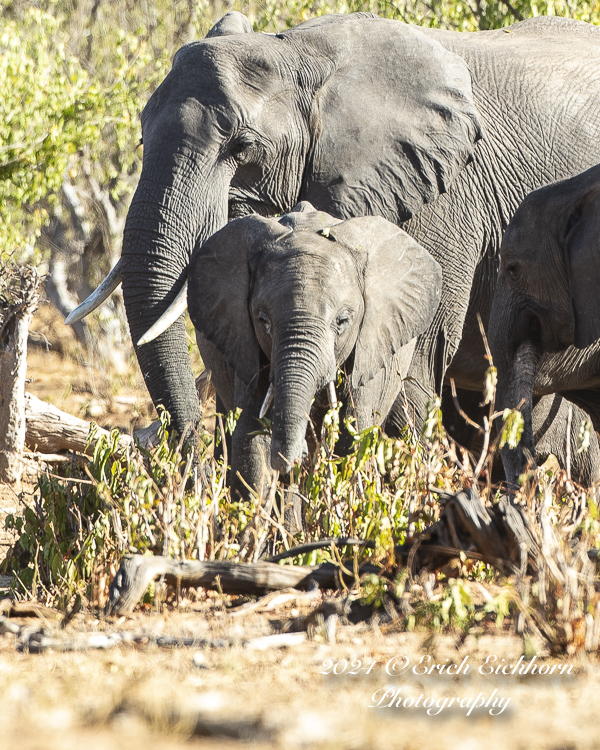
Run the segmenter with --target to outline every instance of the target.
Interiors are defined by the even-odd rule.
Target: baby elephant
[[[258,418],[267,415],[272,421],[270,465],[285,475],[306,451],[306,435],[314,399],[324,405],[337,400],[334,384],[338,367],[345,366],[348,388],[342,395],[344,415],[354,415],[358,429],[382,422],[391,408],[411,359],[416,336],[428,327],[437,309],[441,292],[441,268],[422,247],[395,225],[379,217],[362,217],[341,221],[304,203],[276,220],[253,215],[234,220],[206,241],[193,255],[188,273],[188,304],[203,361],[212,371],[217,392],[225,408],[241,407],[242,412],[232,440],[232,468],[251,486],[259,486],[269,439],[255,433],[261,429]]]
[[[596,434],[592,431],[589,452],[577,454],[577,434],[572,434],[588,413],[596,431],[600,429],[600,241],[600,165],[572,178],[544,187],[529,194],[518,208],[505,233],[501,249],[501,264],[488,327],[488,338],[498,373],[497,405],[502,409],[521,406],[525,423],[521,445],[515,450],[503,449],[503,462],[508,481],[515,483],[525,464],[525,449],[534,456],[536,402],[541,397],[550,398],[548,394],[559,394],[577,406],[571,409],[572,418],[569,451],[574,474],[585,484],[598,479],[598,444]],[[565,445],[568,408],[554,400],[542,422],[556,426],[555,433]]]

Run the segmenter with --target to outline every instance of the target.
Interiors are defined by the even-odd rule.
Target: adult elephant
[[[532,189],[575,173],[600,161],[600,30],[584,23],[558,18],[535,18],[495,32],[460,33],[420,28],[366,14],[320,17],[277,35],[253,34],[245,16],[231,12],[214,27],[205,40],[187,45],[176,54],[171,72],[151,97],[142,115],[144,151],[142,174],[128,214],[120,266],[104,289],[122,278],[125,306],[134,343],[154,323],[181,290],[192,250],[232,218],[255,212],[265,215],[284,213],[302,199],[342,219],[363,215],[379,215],[404,228],[443,266],[442,300],[432,324],[418,339],[405,389],[417,415],[424,415],[426,402],[449,375],[464,389],[479,389],[486,366],[476,316],[488,319],[502,233],[520,201]],[[188,355],[183,318],[153,342],[135,348],[152,399],[170,410],[174,426],[180,431],[200,417]],[[398,402],[388,419],[388,430],[401,427],[406,409]]]
[[[600,430],[600,306],[598,291],[600,284],[600,164],[572,178],[533,191],[521,204],[507,228],[501,248],[501,266],[489,323],[489,341],[498,371],[497,402],[501,409],[521,407],[525,425],[520,445],[515,450],[503,449],[503,461],[508,482],[516,483],[526,461],[526,451],[533,456],[537,437],[532,411],[538,399],[551,393],[559,393],[585,410],[591,417],[595,430]],[[598,453],[596,435],[592,434],[591,478],[598,479]],[[573,456],[577,445],[577,432],[573,430],[569,437]],[[558,404],[548,414],[557,413]]]

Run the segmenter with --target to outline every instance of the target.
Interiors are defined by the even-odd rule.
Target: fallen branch
[[[491,564],[504,574],[518,574],[522,566],[524,553],[529,568],[535,571],[539,552],[539,545],[521,508],[513,504],[509,496],[502,496],[497,504],[489,508],[484,506],[475,487],[452,495],[440,493],[440,501],[444,507],[438,522],[395,550],[402,557],[407,557],[407,564],[412,571],[426,567],[435,570],[446,564],[449,558],[463,555]]]
[[[288,588],[309,589],[314,583],[321,588],[335,589],[339,586],[340,569],[332,563],[324,563],[318,566],[283,566],[268,562],[242,563],[227,561],[178,561],[159,556],[127,555],[122,559],[120,567],[110,587],[108,610],[109,614],[121,615],[130,613],[144,594],[150,582],[161,577],[169,584],[178,587],[201,587],[229,594],[252,595],[263,596],[269,592]],[[377,572],[378,568],[372,565],[365,565],[360,567],[360,573]],[[352,584],[347,575],[346,582]]]
[[[103,436],[108,437],[110,433],[104,429],[97,426],[93,438],[87,447],[92,423],[62,411],[50,404],[29,393],[25,393],[26,444],[40,452],[55,453],[62,450],[66,450],[91,453],[96,442]],[[131,444],[131,437],[127,435],[122,435],[119,440],[120,445],[124,448]]]
[[[25,443],[40,454],[55,454],[59,451],[73,451],[83,453],[92,453],[96,443],[100,438],[110,436],[108,431],[96,425],[94,436],[86,450],[92,423],[63,411],[29,393],[24,393],[26,430]],[[152,424],[135,432],[134,437],[143,448],[151,448],[159,441],[160,420],[155,420]],[[200,401],[203,406],[214,396],[214,390],[210,378],[210,371],[203,371],[195,381]],[[121,435],[119,442],[120,448],[127,448],[132,442],[130,435]],[[59,457],[40,457],[47,461],[59,461]]]

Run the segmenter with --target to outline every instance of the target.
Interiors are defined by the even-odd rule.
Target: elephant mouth
[[[243,195],[241,192],[237,196],[236,191],[231,191],[228,203],[228,221],[246,216],[250,214],[257,214],[265,218],[272,218],[277,216],[283,211],[269,203]]]
[[[528,344],[539,350],[541,354],[542,348],[543,329],[541,317],[537,312],[531,312],[524,316],[521,321],[515,329],[513,333],[512,357],[514,358],[519,348],[524,344]]]

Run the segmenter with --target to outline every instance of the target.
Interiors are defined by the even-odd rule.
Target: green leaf
[[[503,413],[503,419],[504,425],[501,433],[500,444],[500,449],[507,445],[514,450],[519,444],[524,428],[524,419],[522,413],[517,409],[506,409]]]

